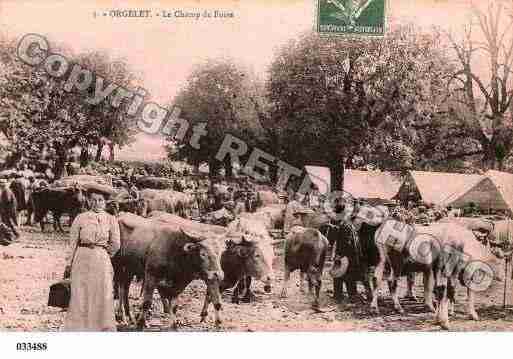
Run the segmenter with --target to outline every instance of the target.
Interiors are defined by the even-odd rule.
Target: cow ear
[[[193,243],[186,243],[183,248],[186,253],[189,253],[193,251],[197,248],[197,244]]]

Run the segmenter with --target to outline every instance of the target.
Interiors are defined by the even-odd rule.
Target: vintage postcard
[[[128,335],[159,332],[460,332],[513,330],[513,298],[511,261],[513,246],[513,2],[505,0],[294,0],[272,1],[200,0],[148,1],[0,0],[0,333],[124,332]],[[17,340],[16,351],[47,351],[46,341]]]

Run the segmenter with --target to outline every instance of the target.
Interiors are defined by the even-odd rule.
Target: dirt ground
[[[381,306],[381,315],[374,315],[368,309],[368,305],[343,303],[338,306],[331,298],[332,282],[325,271],[321,296],[321,313],[314,312],[311,308],[311,298],[300,293],[297,285],[299,273],[293,274],[289,291],[289,297],[285,299],[280,298],[282,275],[282,258],[277,257],[274,264],[276,278],[271,295],[264,293],[262,284],[258,283],[255,290],[256,299],[253,303],[236,305],[232,304],[228,292],[223,295],[222,326],[216,329],[213,322],[213,308],[206,323],[200,323],[200,313],[205,287],[201,281],[193,282],[178,299],[178,317],[181,323],[178,331],[365,331],[440,331],[439,327],[434,323],[432,314],[425,311],[422,305],[405,299],[401,301],[407,314],[401,315],[394,312],[392,305],[386,294]],[[67,236],[53,233],[42,234],[37,227],[24,227],[19,241],[7,247],[0,247],[0,331],[59,331],[65,315],[60,309],[47,306],[49,286],[62,278],[67,247]],[[513,331],[513,306],[512,289],[509,283],[507,291],[507,307],[503,308],[504,283],[498,283],[495,287],[477,296],[477,311],[482,320],[472,322],[465,313],[466,291],[459,287],[455,314],[451,319],[451,331]],[[170,331],[168,317],[162,313],[160,301],[155,301],[152,320],[147,331]],[[136,315],[140,305],[139,295],[140,285],[133,285],[130,296],[132,309]],[[416,294],[422,299],[422,277],[417,276]],[[405,279],[401,279],[400,285],[401,295],[405,295]],[[119,327],[125,331],[136,330],[132,327]],[[363,294],[363,287],[358,288]]]

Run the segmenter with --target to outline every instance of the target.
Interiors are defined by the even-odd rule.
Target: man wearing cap
[[[17,221],[17,203],[16,198],[14,194],[8,187],[7,179],[0,179],[0,217],[1,221],[7,225],[14,233],[16,237],[19,237],[19,232],[17,229],[18,224]]]

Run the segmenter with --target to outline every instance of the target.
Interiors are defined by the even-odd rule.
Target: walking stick
[[[504,284],[503,303],[503,309],[507,308],[506,307],[506,298],[508,273],[509,262],[510,258],[508,256],[505,260],[505,269]]]

